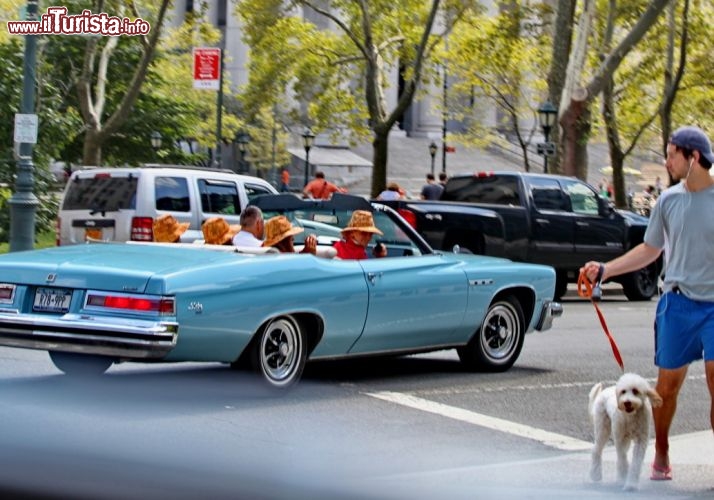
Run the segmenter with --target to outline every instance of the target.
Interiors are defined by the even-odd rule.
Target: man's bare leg
[[[669,467],[669,432],[676,409],[678,395],[686,376],[688,367],[684,367],[672,370],[660,368],[656,385],[656,389],[663,400],[663,404],[657,408],[653,408],[653,416],[655,431],[655,451],[654,464],[660,468],[665,469]],[[707,365],[711,364],[707,371],[711,371],[711,377],[708,376],[710,394],[714,389],[714,362],[708,362]],[[714,406],[711,413],[714,419]]]

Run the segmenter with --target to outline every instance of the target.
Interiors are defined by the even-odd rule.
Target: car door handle
[[[580,227],[589,227],[589,223],[588,222],[580,221],[576,221],[576,225]]]
[[[549,224],[551,222],[547,219],[537,218],[535,220],[538,224],[545,225]]]
[[[367,274],[367,278],[369,282],[373,285],[375,284],[377,278],[382,276],[383,274],[382,272],[376,273],[372,272],[368,272]]]

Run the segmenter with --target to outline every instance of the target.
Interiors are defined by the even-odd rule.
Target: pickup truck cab
[[[616,209],[608,199],[602,198],[592,186],[576,178],[555,175],[514,172],[491,172],[454,176],[447,181],[441,200],[432,202],[404,200],[389,203],[411,222],[432,246],[450,251],[455,244],[474,253],[503,256],[515,261],[550,265],[556,269],[557,279],[555,296],[560,297],[566,292],[568,283],[577,281],[579,269],[587,260],[607,261],[620,255],[643,241],[648,219],[632,212]],[[657,279],[662,262],[656,262],[644,270],[613,278],[622,285],[626,296],[631,300],[648,300],[657,292]],[[500,220],[500,242],[497,229],[489,222],[490,233],[476,232],[469,228],[484,226],[483,219],[489,212]],[[467,221],[450,215],[456,213],[472,213],[475,208],[485,212],[476,220]]]
[[[189,228],[181,237],[182,242],[190,242],[203,238],[201,226],[206,219],[217,216],[224,217],[229,224],[238,224],[241,211],[257,196],[276,193],[275,188],[265,180],[256,177],[239,175],[229,170],[182,166],[160,165],[147,165],[143,167],[90,168],[73,172],[65,188],[59,210],[57,225],[57,244],[61,246],[84,243],[87,239],[118,242],[133,241],[153,241],[153,220],[164,213],[172,214],[179,222],[190,222]]]

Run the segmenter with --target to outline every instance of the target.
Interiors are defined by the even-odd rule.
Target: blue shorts
[[[683,367],[694,361],[703,359],[707,361],[714,360],[714,302],[709,302],[692,300],[680,293],[671,291],[666,293],[661,297],[657,306],[655,324],[655,366],[666,369],[675,369]]]

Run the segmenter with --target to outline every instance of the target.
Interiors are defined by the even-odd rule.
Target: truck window
[[[239,215],[241,212],[239,197],[236,184],[232,182],[201,179],[198,183],[203,213],[211,213],[223,215]]]
[[[563,181],[564,190],[570,199],[571,206],[573,212],[588,215],[598,215],[599,211],[597,196],[594,190],[587,185],[581,182],[573,180]]]
[[[517,177],[513,176],[475,176],[471,177],[453,177],[447,183],[441,200],[465,202],[521,206],[521,201],[519,195],[517,181]]]
[[[264,186],[260,185],[245,183],[244,188],[249,202],[255,198],[262,195],[272,194],[275,193],[268,188]]]
[[[76,177],[67,188],[62,205],[62,210],[90,210],[101,209],[114,211],[120,209],[134,209],[135,205],[138,177],[130,175],[114,176],[103,173],[88,177]]]
[[[182,177],[156,177],[154,186],[155,190],[155,202],[157,210],[162,210],[180,212],[190,212],[191,208],[187,180]]]
[[[559,184],[557,180],[553,179],[535,177],[528,180],[534,207],[538,210],[557,211],[567,211],[567,206],[566,201]]]

